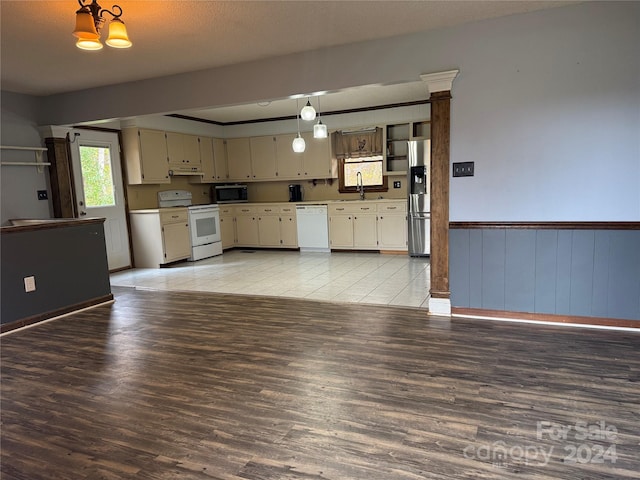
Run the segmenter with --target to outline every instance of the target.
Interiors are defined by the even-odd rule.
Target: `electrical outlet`
[[[474,176],[474,162],[461,162],[459,163],[453,163],[453,177]]]
[[[401,181],[394,181],[393,184],[393,188],[401,188]]]
[[[47,190],[38,190],[37,192],[37,196],[38,200],[47,200],[48,198],[48,194]]]
[[[35,276],[31,276],[27,277],[24,277],[24,284],[25,292],[32,292],[36,290],[35,280]]]

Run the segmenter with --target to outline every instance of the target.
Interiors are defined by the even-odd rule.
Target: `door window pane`
[[[108,147],[80,146],[80,155],[82,174],[83,187],[86,207],[102,207],[115,205],[115,200],[110,151]]]

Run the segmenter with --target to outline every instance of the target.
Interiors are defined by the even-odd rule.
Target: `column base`
[[[435,298],[431,297],[429,300],[428,309],[430,315],[451,316],[451,303],[449,298]]]

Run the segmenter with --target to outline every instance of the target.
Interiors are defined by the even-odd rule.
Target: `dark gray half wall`
[[[470,229],[462,228],[450,230],[450,282],[452,306],[493,310],[637,320],[640,320],[640,230],[536,229],[518,229],[502,228]]]
[[[102,223],[79,223],[73,226],[1,233],[1,323],[4,324],[63,309],[111,294],[103,225]],[[35,276],[36,291],[25,292],[24,277]]]

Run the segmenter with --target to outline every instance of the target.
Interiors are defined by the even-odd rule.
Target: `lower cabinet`
[[[356,203],[329,205],[329,229],[330,247],[336,249],[365,249],[378,250],[376,203],[361,203]]]
[[[400,202],[390,202],[378,203],[377,207],[378,217],[378,245],[380,250],[397,251],[408,251],[408,246],[407,239],[408,235],[407,216],[407,206],[405,201]]]
[[[223,248],[229,248],[234,246],[245,247],[290,248],[297,248],[297,228],[295,212],[295,205],[290,205],[266,204],[262,205],[250,205],[221,208],[221,227]]]
[[[406,201],[394,201],[328,202],[330,247],[336,249],[401,251],[407,251],[407,232]],[[222,243],[224,249],[235,247],[298,248],[295,204],[280,203],[278,204],[253,204],[220,206],[220,219]]]
[[[392,202],[370,202],[362,203],[355,201],[347,203],[337,203],[329,205],[329,225],[330,247],[334,249],[343,249],[403,251],[407,251],[407,235],[406,202],[402,201]]]
[[[220,222],[221,240],[223,249],[226,249],[234,247],[236,243],[236,233],[235,224],[234,207],[228,206],[224,207],[220,206]]]
[[[235,212],[236,240],[236,245],[244,247],[255,247],[259,246],[259,242],[258,219],[256,213],[256,207],[242,206],[244,207],[236,207]]]
[[[141,267],[154,268],[164,264],[189,258],[191,254],[191,246],[187,208],[167,208],[163,209],[139,210],[130,212],[131,233],[133,246],[135,267]]]

